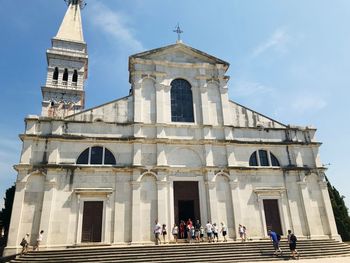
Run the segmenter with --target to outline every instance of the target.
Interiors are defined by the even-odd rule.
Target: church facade
[[[170,229],[181,220],[199,219],[203,225],[208,221],[219,224],[223,222],[227,225],[229,240],[239,239],[237,231],[239,223],[247,226],[249,238],[258,240],[267,237],[267,230],[272,229],[284,236],[290,228],[300,238],[330,238],[339,239],[325,180],[325,170],[320,162],[319,149],[321,143],[317,141],[314,128],[285,125],[230,100],[228,96],[228,85],[229,77],[225,75],[229,67],[229,63],[184,44],[180,40],[175,44],[132,55],[129,59],[129,78],[131,87],[129,95],[90,109],[84,109],[85,98],[84,83],[87,77],[88,62],[87,47],[83,37],[79,1],[71,1],[57,35],[52,40],[52,46],[47,52],[48,69],[46,83],[42,88],[42,112],[40,116],[30,115],[25,119],[25,132],[20,135],[23,144],[20,162],[15,167],[18,173],[16,184],[16,189],[6,254],[18,251],[20,242],[25,233],[29,233],[33,244],[40,230],[45,230],[43,247],[48,249],[87,244],[144,244],[153,242],[153,224],[156,219]],[[168,240],[172,241],[172,236],[168,234]]]

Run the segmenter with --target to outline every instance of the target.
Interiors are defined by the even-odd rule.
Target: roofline
[[[229,100],[229,101],[238,105],[251,111],[262,116],[271,120],[285,127],[286,128],[288,128],[288,125],[282,123],[274,119],[272,119],[272,118],[258,112],[247,107],[232,100]]]
[[[125,99],[131,96],[132,95],[129,95],[122,97],[105,103],[100,105],[89,108],[79,112],[73,114],[65,117],[63,118],[64,120],[68,118],[73,117],[82,113],[84,113],[98,108],[102,107],[111,103],[117,102],[117,101]]]
[[[129,66],[130,64],[130,60],[133,58],[137,58],[148,54],[165,50],[165,49],[177,46],[183,46],[191,50],[196,53],[198,53],[202,55],[210,58],[217,61],[219,65],[220,64],[223,64],[228,67],[227,68],[231,65],[229,63],[223,60],[204,52],[200,50],[194,48],[183,43],[179,42],[180,43],[177,43],[169,45],[163,47],[157,48],[142,52],[129,56]]]

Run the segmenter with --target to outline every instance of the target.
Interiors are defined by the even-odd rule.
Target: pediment
[[[163,61],[179,63],[200,63],[219,64],[223,64],[229,67],[229,63],[199,50],[193,48],[182,43],[176,43],[176,44],[163,47],[136,54],[130,57],[135,58],[158,61]]]

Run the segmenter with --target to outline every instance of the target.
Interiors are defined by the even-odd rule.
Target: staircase
[[[281,246],[283,252],[282,256],[273,256],[273,248],[271,242],[267,241],[258,241],[241,243],[237,242],[217,243],[202,243],[161,245],[157,246],[153,245],[149,246],[103,247],[81,248],[34,252],[30,252],[23,256],[11,261],[12,262],[114,262],[118,263],[155,262],[164,262],[169,263],[178,262],[213,262],[217,263],[226,262],[268,261],[270,260],[279,261],[289,259],[290,255],[289,249],[286,241],[282,239]],[[350,256],[350,246],[343,243],[332,240],[299,240],[297,248],[302,258],[308,258],[346,256]]]

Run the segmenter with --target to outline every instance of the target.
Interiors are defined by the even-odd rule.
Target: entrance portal
[[[82,238],[81,242],[101,242],[102,225],[103,203],[102,201],[85,201],[84,204],[83,213],[82,234]]]
[[[263,201],[265,216],[266,225],[267,229],[265,230],[271,230],[281,235],[283,235],[281,224],[279,209],[278,204],[278,200],[276,199],[265,199]]]
[[[186,222],[190,217],[193,222],[198,219],[200,220],[199,197],[198,182],[194,181],[174,181],[174,210],[175,222],[178,226],[182,220]]]

